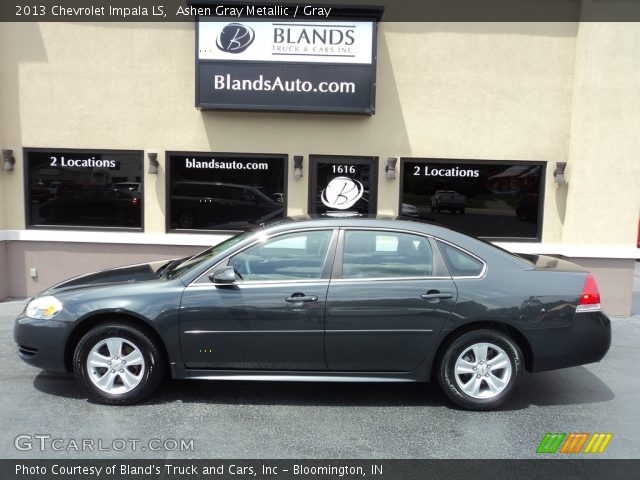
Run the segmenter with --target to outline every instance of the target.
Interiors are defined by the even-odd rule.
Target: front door
[[[412,371],[420,365],[434,344],[437,334],[443,327],[455,305],[458,292],[440,256],[434,253],[431,241],[423,236],[392,231],[374,230],[347,230],[343,232],[342,249],[336,256],[335,277],[331,283],[327,299],[326,332],[326,355],[329,369],[339,371]]]
[[[330,270],[337,233],[330,229],[305,231],[272,237],[247,248],[228,259],[222,266],[233,266],[238,279],[232,284],[213,284],[207,275],[185,288],[181,305],[181,342],[186,368],[217,369],[304,370],[326,370],[324,350],[324,315]]]

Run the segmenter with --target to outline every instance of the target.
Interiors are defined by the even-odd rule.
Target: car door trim
[[[431,333],[434,331],[431,329],[364,329],[360,330],[344,329],[332,329],[330,330],[325,330],[326,333]]]
[[[309,330],[190,330],[182,332],[185,334],[243,334],[284,333],[321,333],[325,330],[311,329]]]
[[[428,280],[451,280],[453,277],[445,277],[441,276],[435,277],[426,276],[428,277],[421,276],[417,277],[382,277],[366,278],[332,279],[330,283],[343,283],[362,282],[366,282],[393,281],[405,281]]]
[[[239,289],[250,287],[265,287],[293,285],[318,286],[323,286],[328,285],[329,279],[320,280],[316,279],[312,280],[307,280],[302,279],[298,280],[279,280],[251,281],[228,284],[216,284],[212,283],[208,284],[207,283],[193,284],[188,285],[187,288],[197,288],[201,289],[204,288],[209,289],[213,288],[218,289],[218,288]]]
[[[190,330],[182,332],[185,334],[237,334],[274,333],[320,333],[324,332],[329,333],[393,333],[432,333],[433,329],[374,329],[354,330],[344,329],[320,330],[316,329],[314,330],[234,330]]]

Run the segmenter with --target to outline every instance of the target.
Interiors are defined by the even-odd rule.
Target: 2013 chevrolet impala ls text
[[[31,300],[15,323],[15,339],[20,357],[29,364],[51,371],[71,371],[91,399],[108,404],[132,404],[150,395],[168,371],[174,379],[388,382],[415,382],[437,380],[447,397],[462,408],[484,410],[498,407],[510,396],[524,370],[535,372],[600,361],[610,348],[610,321],[600,308],[600,296],[593,276],[570,262],[540,255],[521,258],[475,238],[431,224],[379,218],[302,218],[285,220],[237,235],[190,258],[123,267],[81,276],[56,285]]]

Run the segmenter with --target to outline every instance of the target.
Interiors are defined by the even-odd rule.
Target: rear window
[[[443,242],[437,242],[446,262],[452,276],[478,276],[483,272],[484,265],[481,261],[457,248]]]

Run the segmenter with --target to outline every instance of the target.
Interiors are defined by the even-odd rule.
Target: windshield
[[[173,267],[167,274],[167,278],[174,278],[185,273],[193,268],[224,251],[226,249],[240,242],[255,233],[255,231],[245,231],[222,242],[200,253],[186,259]]]

